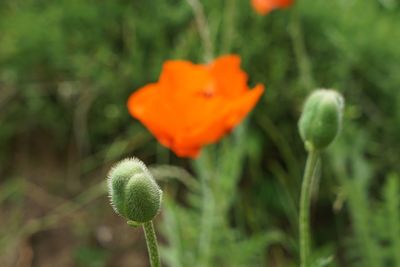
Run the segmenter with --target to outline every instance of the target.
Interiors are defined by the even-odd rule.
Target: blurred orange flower
[[[127,105],[131,115],[141,121],[158,140],[163,145],[174,151],[178,156],[195,158],[199,153],[202,146],[215,142],[237,125],[253,108],[264,90],[263,85],[259,84],[251,91],[247,85],[247,74],[240,69],[240,58],[235,55],[227,55],[219,58],[207,65],[194,64],[190,62],[178,60],[165,62],[158,82],[149,84],[136,91],[129,97]]]
[[[265,15],[272,11],[273,10],[279,8],[286,8],[292,5],[293,4],[293,0],[251,0],[252,5],[255,11],[261,15]]]

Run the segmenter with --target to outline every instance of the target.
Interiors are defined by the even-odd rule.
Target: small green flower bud
[[[113,208],[118,214],[127,219],[136,223],[144,223],[153,219],[157,214],[160,208],[162,195],[162,192],[152,176],[143,162],[135,158],[130,158],[117,163],[111,170],[108,175],[108,182],[109,194]]]
[[[322,149],[328,146],[335,138],[339,132],[342,124],[343,111],[344,105],[344,100],[341,94],[333,90],[323,89],[319,89],[311,94],[306,101],[299,122],[299,128],[300,134],[305,144],[307,150]]]

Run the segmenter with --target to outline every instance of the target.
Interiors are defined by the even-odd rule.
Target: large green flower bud
[[[315,149],[319,150],[328,146],[335,138],[339,132],[342,124],[344,101],[343,97],[337,92],[333,90],[323,89],[319,89],[311,94],[305,102],[304,109],[299,121],[299,131],[307,149],[311,150]]]
[[[135,158],[130,158],[122,161],[115,165],[108,174],[108,187],[112,206],[117,213],[130,221],[137,223],[144,223],[153,219],[157,214],[160,208],[162,195],[162,192],[152,176],[143,162]]]

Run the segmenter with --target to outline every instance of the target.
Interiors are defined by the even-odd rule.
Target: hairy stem
[[[310,267],[310,231],[309,227],[310,221],[310,207],[312,187],[312,183],[318,161],[319,155],[318,151],[311,150],[308,156],[301,189],[300,205],[299,224],[300,253],[300,257],[301,267]]]
[[[155,233],[155,232],[152,220],[143,224],[143,227],[145,234],[149,256],[151,267],[161,267],[160,259],[159,254],[157,240]]]
[[[210,187],[209,178],[207,177],[202,177],[202,211],[201,232],[199,242],[199,267],[205,267],[209,266],[212,238],[213,234],[214,218],[214,198],[212,190]]]

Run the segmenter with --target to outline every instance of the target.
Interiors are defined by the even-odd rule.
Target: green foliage
[[[195,188],[187,195],[186,205],[179,204],[169,197],[164,204],[164,213],[163,233],[169,240],[168,246],[163,248],[162,253],[169,266],[238,266],[264,266],[264,251],[272,245],[285,244],[286,240],[285,236],[280,230],[266,229],[247,238],[243,228],[232,227],[229,218],[230,209],[236,209],[233,205],[237,191],[237,185],[246,153],[246,137],[243,127],[240,127],[233,137],[226,140],[216,148],[204,151],[201,157],[194,163],[202,185]]]
[[[377,190],[371,191],[371,185],[378,186],[375,175],[375,170],[371,168],[372,164],[365,158],[364,151],[368,146],[364,143],[367,141],[365,133],[359,132],[359,139],[353,143],[352,151],[346,153],[341,156],[334,156],[335,171],[342,185],[346,200],[354,234],[354,239],[347,239],[345,250],[349,261],[353,263],[351,266],[369,266],[373,267],[394,266],[399,266],[399,242],[400,234],[399,229],[400,225],[399,221],[400,203],[400,177],[396,174],[392,174],[388,175],[384,182],[383,186],[379,186]],[[349,150],[344,147],[345,143],[342,139],[338,146],[338,150],[342,153]],[[373,197],[375,193],[381,195],[378,199]],[[348,134],[344,139],[350,137]],[[353,129],[354,133],[358,131]]]
[[[97,248],[98,247],[85,246],[81,246],[76,249],[75,254],[75,259],[78,265],[78,266],[91,267],[102,267],[106,266],[106,259],[109,255],[109,254],[106,250]]]
[[[345,96],[347,107],[345,112],[344,135],[324,154],[320,186],[311,212],[317,259],[324,264],[332,254],[334,259],[326,266],[399,266],[399,203],[400,143],[400,49],[400,3],[395,0],[297,0],[295,6],[286,10],[276,10],[264,18],[255,14],[247,0],[203,0],[204,10],[209,23],[215,55],[234,52],[241,55],[243,68],[249,73],[249,84],[264,83],[267,91],[247,122],[247,133],[239,143],[245,151],[230,153],[237,147],[225,139],[218,149],[226,150],[220,170],[207,166],[204,170],[226,176],[220,179],[210,179],[224,198],[212,200],[217,204],[210,212],[223,212],[218,218],[211,254],[206,253],[210,266],[256,266],[262,264],[273,266],[296,266],[298,250],[297,243],[297,210],[301,177],[305,154],[296,126],[304,98],[316,87],[335,88]],[[158,146],[149,133],[128,115],[125,105],[127,98],[132,91],[157,79],[164,60],[174,58],[202,61],[204,50],[191,8],[184,0],[118,1],[68,0],[1,0],[0,6],[0,158],[2,229],[15,229],[25,222],[22,210],[32,209],[19,199],[25,196],[25,191],[15,190],[14,180],[6,177],[19,177],[22,168],[18,160],[21,146],[27,150],[38,140],[41,144],[39,152],[51,147],[55,152],[50,157],[67,163],[72,153],[75,171],[69,169],[41,184],[43,188],[58,196],[80,194],[82,186],[63,192],[72,175],[79,185],[101,180],[101,174],[88,178],[88,171],[99,169],[103,163],[134,154],[148,162],[185,166],[191,172],[196,169]],[[173,183],[169,184],[162,226],[168,243],[163,255],[171,266],[192,266],[198,257],[198,240],[201,221],[203,192],[197,181],[182,178],[189,191]]]

